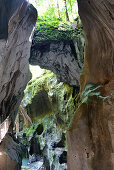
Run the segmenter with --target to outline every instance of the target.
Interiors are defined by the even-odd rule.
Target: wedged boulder
[[[42,68],[44,68],[52,71],[57,75],[57,79],[62,82],[66,83],[70,85],[74,85],[79,86],[79,81],[80,73],[82,69],[83,63],[83,42],[84,44],[83,36],[79,38],[77,39],[79,40],[44,40],[39,42],[33,41],[32,47],[31,50],[31,56],[29,60],[31,65],[38,65]],[[34,39],[37,38],[37,35],[34,35]]]
[[[34,7],[31,5],[25,0],[16,0],[18,1],[13,0],[9,1],[1,0],[0,3],[0,22],[1,26],[0,31],[0,123],[4,122],[8,118],[9,122],[11,122],[9,130],[10,133],[12,133],[12,130],[17,111],[23,96],[23,92],[26,86],[26,85],[30,78],[29,65],[30,49],[32,40],[32,36],[33,28],[34,28],[37,16],[37,13]],[[0,169],[2,165],[6,169],[18,169],[17,163],[18,164],[22,164],[17,161],[16,161],[11,158],[16,155],[17,154],[18,156],[18,150],[15,150],[15,151],[14,155],[12,151],[13,147],[13,141],[9,140],[11,141],[7,146],[6,144],[3,151],[3,155],[2,159],[0,156],[0,161],[2,161],[2,163],[0,163]],[[7,156],[7,152],[9,147],[11,148],[11,153],[9,157]],[[2,129],[4,130],[0,133],[6,133],[6,129]],[[6,162],[5,158],[8,158]],[[1,146],[0,144],[0,148],[1,150]],[[1,136],[5,136],[5,134],[4,135]]]
[[[114,10],[114,2],[109,0],[100,1],[98,0],[93,0],[89,1],[85,0],[78,0],[79,10],[80,16],[82,20],[84,28],[86,40],[85,57],[84,67],[83,72],[80,79],[81,89],[82,95],[86,86],[86,94],[83,99],[83,102],[77,111],[74,117],[71,125],[69,129],[67,137],[68,145],[68,170],[110,170],[114,169],[114,123],[113,119],[114,119],[114,62],[114,37],[113,39],[114,31],[114,22],[113,18]],[[94,90],[91,88],[93,84],[97,87]]]

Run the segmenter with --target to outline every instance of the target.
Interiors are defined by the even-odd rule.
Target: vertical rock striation
[[[90,97],[90,100],[85,103],[82,103],[78,109],[74,117],[71,125],[69,129],[67,137],[68,143],[68,170],[110,170],[114,169],[114,0],[90,0],[92,1],[84,0],[78,0],[79,12],[81,19],[83,23],[86,41],[84,67],[83,72],[80,78],[81,90],[82,91],[87,83],[91,83],[89,84],[102,85],[98,90],[103,98],[102,99],[98,97],[94,96]],[[107,97],[104,99],[103,97]]]
[[[34,7],[24,0],[15,0],[17,1],[12,0],[8,1],[2,0],[0,2],[0,21],[1,25],[0,32],[0,123],[3,123],[9,115],[9,122],[11,122],[10,129],[9,131],[11,132],[16,115],[19,106],[23,96],[23,92],[26,86],[26,85],[30,78],[29,67],[29,62],[28,60],[30,56],[30,49],[32,40],[32,36],[33,28],[35,24],[37,16],[37,13]],[[0,152],[2,156],[0,158],[0,166],[4,169],[8,169],[8,165],[10,166],[11,161],[14,161],[16,165],[14,169],[17,168],[19,169],[18,163],[19,159],[15,159],[17,153],[17,157],[18,157],[18,149],[16,149],[17,151],[13,152],[13,149],[18,147],[14,147],[15,143],[12,147],[10,145],[10,151],[8,145],[5,145],[5,138],[2,143],[2,146],[0,146]],[[4,152],[6,156],[7,154],[8,159],[6,160],[10,161],[4,163],[5,155],[3,159]],[[7,137],[10,142],[12,138],[8,137]],[[2,131],[4,134],[4,129]],[[14,160],[13,158],[14,155]]]

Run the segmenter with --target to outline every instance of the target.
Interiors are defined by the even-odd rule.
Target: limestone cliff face
[[[84,42],[83,37],[81,37],[77,40],[54,40],[56,41],[51,40],[43,41],[36,43],[36,42],[32,44],[30,62],[30,64],[38,65],[42,68],[48,69],[54,72],[57,76],[58,80],[68,84],[70,85],[74,85],[79,86],[79,81],[80,73],[82,69],[83,63],[83,48]],[[35,36],[34,37],[35,39]]]
[[[85,56],[84,69],[80,79],[81,91],[84,89],[85,85],[89,83],[91,84],[102,85],[98,90],[101,94],[106,100],[94,96],[90,97],[90,100],[85,103],[81,104],[75,115],[68,133],[68,170],[110,170],[114,169],[114,120],[114,60],[114,22],[113,18],[114,12],[114,1],[106,0],[103,1],[99,0],[93,0],[89,1],[85,0],[79,0],[78,2],[79,8],[79,12],[83,23],[85,34],[86,41]]]
[[[27,1],[23,0],[19,1],[19,0],[15,1],[7,1],[7,2],[3,1],[1,2],[0,7],[1,11],[0,16],[0,22],[4,21],[3,20],[2,11],[4,14],[4,8],[7,9],[8,14],[6,19],[6,25],[2,25],[6,28],[6,33],[5,31],[4,33],[5,29],[0,29],[0,35],[5,35],[0,37],[1,38],[0,43],[0,123],[2,123],[9,115],[9,122],[11,122],[10,129],[10,133],[12,128],[17,111],[23,96],[23,92],[29,79],[29,64],[28,60],[30,55],[30,50],[32,39],[32,34],[33,28],[35,24],[37,16],[37,13],[33,6],[28,3]],[[3,161],[0,156],[0,167],[3,166],[3,169],[8,169],[7,164],[4,164],[4,161]],[[0,152],[4,152],[7,154],[7,148],[3,151],[3,148],[0,147]],[[11,150],[9,151],[12,156],[13,154],[13,149],[9,149]],[[0,137],[2,137],[1,135],[2,127],[0,129]],[[12,5],[7,8],[8,3]],[[8,32],[8,39],[7,36],[7,30]],[[10,155],[9,156],[9,161],[10,159]],[[18,159],[14,161],[18,161]],[[8,25],[8,29],[7,26],[5,26]],[[14,155],[15,157],[15,152]]]

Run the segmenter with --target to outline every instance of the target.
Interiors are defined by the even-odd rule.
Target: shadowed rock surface
[[[0,39],[7,39],[8,37],[8,23],[13,14],[15,13],[18,7],[22,5],[23,0],[0,0]]]
[[[39,42],[35,42],[35,44],[33,40],[33,42],[31,50],[31,56],[29,60],[30,62],[30,64],[37,65],[38,65],[42,68],[48,69],[52,71],[56,74],[59,81],[66,83],[70,85],[74,85],[79,86],[79,81],[80,73],[82,69],[83,63],[83,44],[82,39],[84,42],[83,38],[79,38],[78,40],[58,40],[52,41],[46,40]],[[34,35],[34,38],[37,38],[37,35]]]
[[[102,96],[98,96],[92,95],[85,103],[81,104],[74,117],[71,125],[69,129],[67,138],[68,142],[68,170],[110,170],[114,169],[114,123],[114,61],[114,21],[113,17],[114,13],[114,1],[106,0],[103,1],[99,0],[90,0],[92,1],[84,0],[78,0],[79,9],[79,13],[84,27],[86,42],[85,55],[84,68],[80,80],[81,87],[81,91],[83,90],[86,84],[95,84],[96,86],[101,85],[97,91]],[[90,89],[88,87],[88,92]],[[103,97],[105,97],[105,101]]]
[[[9,122],[11,122],[10,129],[9,127],[9,132],[12,133],[12,129],[13,125],[17,112],[19,106],[23,96],[23,92],[26,86],[26,85],[30,78],[29,68],[29,64],[28,60],[30,55],[30,50],[32,39],[32,34],[33,28],[35,24],[37,16],[37,13],[34,7],[24,0],[18,0],[14,1],[2,0],[0,3],[0,57],[0,123],[2,123],[9,115]],[[13,145],[12,141],[13,141],[12,138],[8,138],[9,142],[9,146],[4,144],[5,138],[1,144],[6,146],[2,148],[1,154],[5,155],[0,160],[0,168],[7,170],[10,166],[12,164],[11,168],[10,169],[18,169],[20,170],[21,160],[22,159],[18,159],[19,154],[17,149],[15,149],[15,143]],[[8,149],[10,146],[10,150],[11,155],[8,154]],[[4,160],[7,156],[8,161]],[[17,159],[15,159],[16,155],[17,153]],[[1,145],[0,147],[1,150]]]

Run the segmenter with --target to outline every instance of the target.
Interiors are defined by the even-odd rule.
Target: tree
[[[57,0],[57,9],[59,18],[60,20],[60,12],[59,5],[59,1]]]
[[[69,21],[69,17],[68,13],[66,0],[64,0],[65,11],[66,17],[66,21]]]

